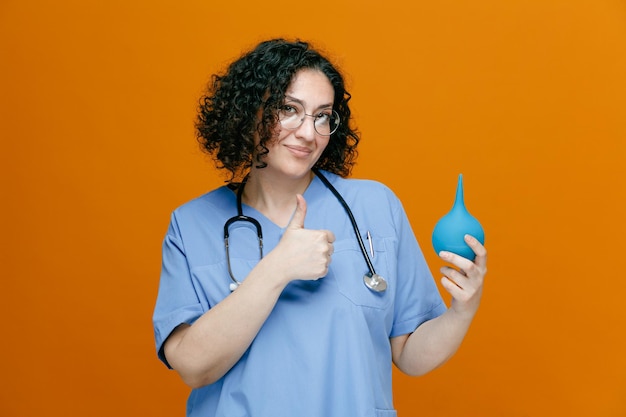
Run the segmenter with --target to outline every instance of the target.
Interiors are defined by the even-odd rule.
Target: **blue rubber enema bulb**
[[[475,257],[475,252],[464,242],[464,236],[468,234],[474,237],[483,244],[485,240],[484,231],[480,223],[467,210],[464,203],[463,177],[460,173],[458,180],[455,202],[451,210],[438,221],[433,231],[432,239],[432,243],[436,253],[443,251],[448,251],[459,255],[473,261]]]

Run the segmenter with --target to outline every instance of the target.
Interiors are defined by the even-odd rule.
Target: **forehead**
[[[295,74],[285,94],[290,98],[295,99],[301,102],[314,105],[333,104],[334,96],[334,89],[327,76],[321,71],[313,69],[302,69]]]

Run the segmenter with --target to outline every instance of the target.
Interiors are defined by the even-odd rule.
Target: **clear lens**
[[[340,118],[338,114],[335,110],[323,111],[314,115],[309,115],[304,112],[304,110],[294,105],[285,105],[278,111],[279,120],[283,128],[290,130],[294,130],[300,127],[304,121],[306,117],[310,117],[314,118],[314,127],[317,133],[324,136],[329,136],[336,131],[340,123]]]
[[[304,112],[299,110],[293,106],[289,105],[285,105],[278,111],[279,120],[283,128],[291,130],[296,129],[303,123],[304,116],[299,113],[305,114]]]

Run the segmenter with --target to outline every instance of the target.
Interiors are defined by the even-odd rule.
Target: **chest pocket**
[[[386,249],[387,243],[384,239],[373,237],[375,243],[374,256],[368,253],[376,272],[387,281],[387,289],[381,293],[368,289],[363,280],[363,276],[369,272],[367,265],[356,238],[342,240],[334,242],[334,251],[328,277],[336,280],[339,292],[355,305],[379,309],[385,309],[392,301],[395,281],[391,275],[389,265],[390,252]],[[368,242],[364,236],[363,240],[369,252]]]

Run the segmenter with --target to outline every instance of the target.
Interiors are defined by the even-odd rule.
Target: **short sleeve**
[[[170,367],[164,355],[163,345],[173,330],[182,323],[193,324],[204,312],[195,290],[192,281],[189,267],[175,213],[174,212],[167,232],[163,242],[162,255],[162,266],[158,294],[153,315],[153,323],[156,346],[158,356],[166,365]]]
[[[390,336],[394,337],[413,332],[419,325],[444,313],[447,308],[443,300],[410,225],[409,221],[404,210],[398,200],[394,213],[394,221],[396,230],[398,234],[397,263],[397,286],[393,324]]]

